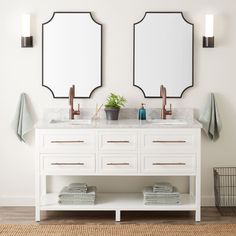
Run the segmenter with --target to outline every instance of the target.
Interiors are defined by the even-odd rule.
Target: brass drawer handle
[[[130,143],[130,141],[107,141],[107,143]]]
[[[152,163],[152,165],[157,166],[169,166],[173,165],[177,166],[178,165],[182,165],[180,166],[186,165],[186,163],[182,163],[180,162],[178,163]]]
[[[56,166],[81,166],[85,164],[83,163],[51,163],[51,165]]]
[[[55,144],[56,143],[60,144],[61,143],[83,143],[86,141],[80,140],[75,140],[69,141],[65,141],[61,140],[63,141],[52,141],[50,142]]]
[[[129,163],[107,163],[107,165],[112,166],[117,166],[121,165],[122,166],[127,166],[131,164]]]
[[[186,141],[184,140],[154,140],[151,142],[156,143],[186,143]]]

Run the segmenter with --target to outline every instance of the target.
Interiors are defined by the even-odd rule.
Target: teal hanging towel
[[[26,134],[34,128],[34,119],[33,119],[31,111],[30,111],[27,99],[27,95],[24,93],[22,93],[20,97],[20,99],[16,114],[15,118],[13,122],[14,129],[19,140],[24,142],[26,141],[25,138]]]
[[[222,128],[222,125],[219,112],[217,106],[214,94],[212,93],[211,93],[208,100],[204,111],[201,115],[199,119],[203,126],[203,129],[210,140],[215,141],[220,137],[220,132]]]

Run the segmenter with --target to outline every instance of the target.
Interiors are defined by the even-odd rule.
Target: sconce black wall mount
[[[21,47],[24,48],[32,48],[33,46],[33,36],[28,36],[30,37],[21,37]]]
[[[214,48],[214,35],[213,37],[209,37],[203,36],[203,48]]]

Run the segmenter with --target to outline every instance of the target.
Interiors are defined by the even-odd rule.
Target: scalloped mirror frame
[[[167,98],[181,98],[186,90],[194,86],[194,24],[187,21],[182,12],[149,12],[151,11],[145,13],[144,17],[138,22],[133,25],[133,82],[133,86],[138,87],[142,92],[145,98],[160,98],[160,85],[164,85],[167,89]],[[171,80],[166,83],[162,79],[164,74],[158,74],[158,66],[156,62],[159,61],[159,62],[164,61],[163,54],[158,58],[153,57],[156,60],[148,60],[146,55],[139,57],[140,61],[137,60],[137,36],[137,32],[140,27],[144,23],[151,23],[149,15],[154,15],[165,16],[165,14],[169,16],[178,16],[177,19],[186,25],[184,27],[188,28],[188,37],[190,37],[188,41],[188,55],[187,64],[189,64],[188,73],[187,77],[188,81],[182,86],[181,90],[178,91],[178,94],[170,95],[171,90],[169,84],[173,84],[173,86],[178,87],[175,80]],[[153,41],[149,42],[149,38],[147,38],[148,44],[142,45],[141,51],[153,53],[158,49],[152,50],[146,46],[154,45]],[[143,64],[147,61],[152,64],[152,70],[149,70],[148,67],[143,69]],[[143,88],[142,84],[147,82],[146,87],[151,87],[151,90],[156,90],[148,93],[147,89]],[[166,41],[157,43],[155,42],[157,45],[161,45],[161,52],[164,48]],[[167,36],[165,36],[168,42],[165,48],[171,48],[170,41]],[[140,79],[137,79],[137,73],[140,72],[143,78],[140,83]],[[170,75],[171,71],[168,67],[165,71]],[[156,74],[150,74],[150,71],[156,71]],[[163,69],[164,67],[160,65],[159,69]],[[174,75],[170,78],[177,79]],[[157,83],[159,77],[160,79],[160,84]],[[145,39],[146,34],[141,36]],[[153,77],[153,81],[150,80],[150,77]],[[149,33],[153,35],[153,31]],[[172,31],[176,30],[174,27]],[[156,39],[159,38],[155,35]],[[175,42],[173,42],[173,46]],[[169,54],[172,52],[168,52]],[[173,36],[174,41],[175,39]],[[179,77],[182,78],[182,76]]]
[[[42,86],[50,90],[54,98],[68,98],[69,93],[69,89],[74,83],[76,90],[75,98],[90,98],[92,94],[97,88],[102,87],[102,24],[98,23],[93,17],[91,12],[54,12],[50,20],[42,24]],[[76,35],[75,26],[71,24],[70,26],[67,24],[62,27],[56,26],[56,32],[51,33],[52,37],[48,39],[48,46],[45,37],[46,33],[46,29],[54,23],[55,26],[55,19],[59,20],[59,23],[63,23],[61,18],[59,17],[69,15],[71,18],[75,19],[76,15],[81,17],[81,21],[77,24],[88,23],[91,27],[90,34],[95,32],[98,40],[94,40],[95,37],[86,39],[84,34]],[[92,52],[89,54],[83,54],[84,58],[80,56],[79,52],[83,51],[88,52],[89,47],[95,49],[96,54]],[[60,83],[59,87],[56,92],[55,90],[56,85],[53,85],[56,80]],[[57,29],[63,29],[67,32],[66,36]],[[48,48],[53,47],[52,52],[49,56],[48,52]],[[62,60],[58,60],[60,53],[63,55]],[[77,42],[81,42],[77,48],[73,47],[73,46],[77,45]],[[85,25],[84,32],[87,32],[87,25]],[[85,64],[85,62],[91,63],[92,60],[93,64]],[[93,84],[89,84],[88,81],[93,81]],[[79,80],[81,77],[82,87]],[[67,40],[60,43],[62,39]],[[61,68],[62,70],[56,70],[56,68]],[[81,65],[78,71],[78,64]],[[60,48],[63,43],[64,48]],[[80,28],[80,34],[83,27]],[[67,62],[67,67],[64,66]],[[72,79],[67,80],[68,77]],[[57,48],[55,45],[57,42]],[[69,52],[71,53],[71,58],[70,56]]]

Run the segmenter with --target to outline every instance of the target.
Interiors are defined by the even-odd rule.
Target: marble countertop
[[[170,124],[167,119],[166,124],[160,123],[162,121],[157,121],[157,122],[150,120],[145,121],[141,121],[136,119],[121,119],[116,121],[98,120],[91,121],[91,123],[87,123],[86,121],[90,122],[88,121],[90,120],[84,120],[85,122],[80,123],[76,123],[76,120],[71,122],[65,121],[60,122],[56,121],[52,123],[51,122],[43,121],[37,123],[35,127],[37,129],[128,129],[132,128],[136,129],[140,129],[145,128],[143,129],[165,128],[202,128],[202,126],[198,121],[194,119],[188,120],[180,120],[180,122]]]

